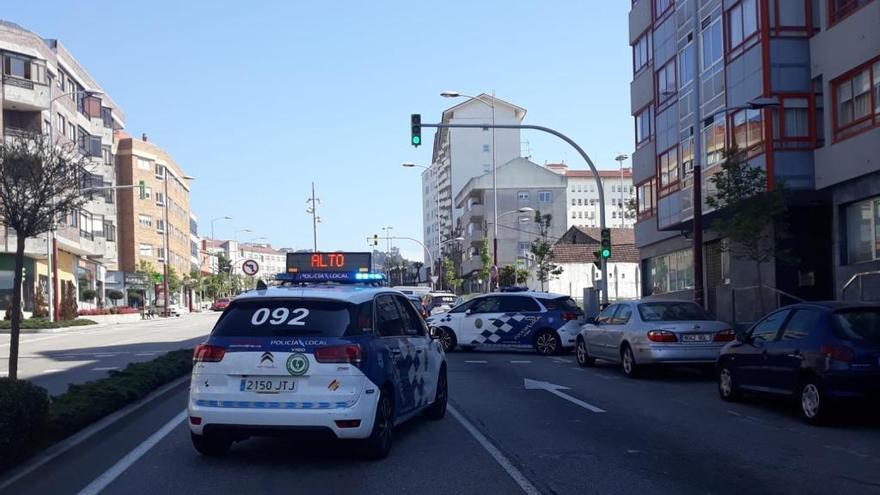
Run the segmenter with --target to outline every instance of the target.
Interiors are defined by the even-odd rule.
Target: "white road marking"
[[[66,370],[60,369],[47,369],[42,372],[47,373],[53,373],[65,371]]]
[[[564,363],[569,364],[575,362],[571,359],[567,358],[554,357],[551,357],[552,360],[558,363]]]
[[[465,363],[472,364],[486,364],[489,362],[485,360],[466,360]]]
[[[187,416],[187,410],[183,410],[144,441],[127,454],[109,469],[78,493],[78,495],[97,495],[118,477],[150,450],[154,446],[184,421]]]
[[[97,367],[90,369],[93,371],[107,371],[116,370],[119,368],[117,367]]]
[[[142,352],[140,353],[136,353],[135,356],[153,356],[159,353],[157,352]]]
[[[92,355],[98,358],[113,357],[114,357],[118,354],[116,353],[96,353]]]
[[[471,435],[488,453],[511,477],[527,495],[540,495],[541,493],[526,477],[523,473],[516,468],[499,449],[492,444],[475,426],[453,407],[450,404],[447,409]]]
[[[843,452],[863,459],[871,457],[870,456],[854,450],[842,447],[830,445],[823,446],[828,449]]]
[[[513,364],[528,364],[532,363],[532,361],[526,360],[511,360],[510,363]]]
[[[528,390],[535,390],[533,389],[545,390],[561,398],[588,410],[597,413],[602,413],[606,412],[605,410],[562,392],[559,390],[568,390],[570,387],[567,387],[546,382],[524,378],[524,387]]]

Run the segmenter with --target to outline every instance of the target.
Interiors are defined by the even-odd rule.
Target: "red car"
[[[212,304],[210,309],[213,311],[222,311],[226,309],[230,303],[230,298],[220,298],[215,300]]]

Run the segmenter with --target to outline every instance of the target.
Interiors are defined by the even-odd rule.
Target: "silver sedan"
[[[610,305],[593,320],[582,326],[576,339],[576,357],[580,366],[590,366],[598,359],[620,363],[626,376],[635,377],[645,365],[660,364],[688,364],[713,365],[717,359],[721,348],[736,337],[729,324],[716,320],[700,306],[690,301],[655,300],[622,302]]]

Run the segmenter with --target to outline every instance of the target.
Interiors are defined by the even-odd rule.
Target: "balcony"
[[[3,83],[3,109],[39,111],[49,107],[49,89],[47,85],[39,83],[23,78],[12,76],[4,75],[2,79]]]

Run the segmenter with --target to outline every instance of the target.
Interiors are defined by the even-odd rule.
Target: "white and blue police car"
[[[385,458],[392,447],[392,427],[420,413],[432,419],[444,418],[448,398],[446,362],[441,344],[430,337],[428,328],[410,301],[401,292],[380,286],[381,275],[369,273],[370,253],[288,253],[288,273],[278,276],[290,283],[277,287],[261,287],[235,298],[220,317],[207,340],[195,349],[188,412],[192,441],[196,450],[205,455],[223,455],[236,442],[255,436],[302,431],[329,431],[340,439],[359,439],[368,457]]]
[[[584,322],[584,314],[573,299],[565,295],[549,293],[524,291],[488,293],[478,296],[453,308],[447,312],[430,316],[426,321],[446,352],[459,348],[490,348],[533,349],[543,355],[552,355],[574,347],[579,329]]]

